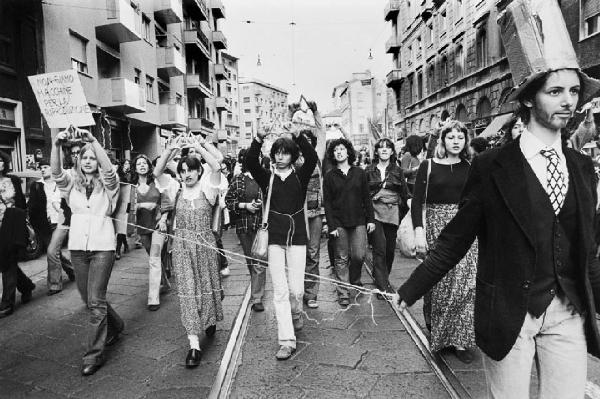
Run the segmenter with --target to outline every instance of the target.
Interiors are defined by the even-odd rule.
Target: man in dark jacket
[[[47,159],[43,159],[38,162],[42,173],[42,179],[34,183],[30,190],[30,198],[28,204],[28,210],[31,223],[42,239],[43,245],[47,247],[47,253],[48,273],[47,277],[48,295],[53,295],[62,291],[62,273],[61,268],[65,271],[70,281],[75,281],[75,276],[71,262],[62,253],[62,246],[68,234],[68,226],[65,226],[65,219],[64,210],[61,206],[61,197],[55,182],[51,178],[51,169]]]
[[[540,397],[581,398],[585,397],[587,352],[600,357],[600,338],[595,316],[600,304],[600,263],[596,257],[593,230],[597,181],[591,159],[561,144],[561,133],[578,105],[590,100],[600,89],[600,82],[579,71],[576,58],[563,48],[560,57],[548,53],[570,41],[565,25],[560,25],[560,11],[555,1],[533,2],[514,0],[500,21],[514,80],[521,83],[508,100],[517,99],[521,107],[519,115],[527,126],[519,138],[500,148],[491,150],[475,158],[463,192],[459,211],[438,237],[435,247],[399,291],[401,309],[414,303],[462,259],[476,237],[479,241],[479,257],[476,288],[475,315],[476,342],[482,351],[489,398],[516,398],[529,397],[531,368],[535,357],[537,361]],[[535,61],[519,59],[520,30],[508,19],[516,14],[521,26],[531,30],[526,36],[536,35],[543,45],[545,38],[553,42],[540,50],[546,57],[543,69],[538,55]],[[535,30],[549,27],[553,31],[535,35]],[[537,73],[524,71],[530,65]]]

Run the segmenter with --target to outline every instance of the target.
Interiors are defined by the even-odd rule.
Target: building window
[[[440,66],[440,86],[447,86],[448,82],[448,61],[446,56],[444,56],[441,61]]]
[[[455,79],[457,79],[463,76],[464,72],[464,54],[463,45],[458,45],[455,51]]]
[[[419,72],[417,75],[417,90],[418,98],[419,100],[423,98],[423,76],[422,72]]]
[[[246,123],[245,121],[245,127],[251,128],[252,127],[252,123],[251,121],[247,121]]]
[[[408,80],[408,90],[409,104],[412,104],[414,100],[414,76],[410,76],[407,80]]]
[[[251,110],[249,109],[244,109],[244,113],[246,114],[250,114],[251,112]]]
[[[421,58],[422,54],[422,41],[421,37],[418,37],[416,40],[416,57],[417,59]]]
[[[455,7],[455,23],[460,23],[458,22],[462,21],[464,14],[464,7],[463,0],[456,0]]]
[[[243,100],[244,103],[250,103],[250,97],[244,97]]]
[[[151,41],[151,20],[144,14],[142,14],[142,35],[145,40],[149,42]]]
[[[245,90],[249,90],[249,86],[242,86],[242,90],[247,91]]]
[[[481,29],[478,33],[476,42],[477,60],[477,65],[481,68],[487,65],[488,59],[488,51],[487,34],[485,29]]]
[[[412,45],[410,46],[408,46],[407,53],[407,65],[412,65],[413,59],[413,52]]]
[[[441,36],[445,35],[446,31],[447,23],[447,15],[446,10],[442,10],[440,14],[438,23],[438,27],[440,32],[440,36]]]
[[[0,64],[6,66],[13,68],[15,66],[13,49],[12,42],[8,37],[0,35]]]
[[[146,75],[146,97],[147,101],[151,102],[155,102],[154,93],[154,78],[150,77],[151,76]]]
[[[134,83],[136,83],[138,85],[142,84],[141,83],[141,71],[139,69],[135,68],[134,71]]]
[[[435,69],[433,65],[432,64],[429,68],[428,72],[427,81],[427,94],[432,94],[435,90]]]
[[[433,24],[429,24],[426,29],[425,36],[425,44],[428,48],[429,47],[433,44]]]
[[[87,56],[87,46],[88,40],[78,35],[73,32],[70,32],[70,49],[72,69],[74,69],[79,72],[88,73]]]
[[[594,34],[600,32],[600,13],[598,14],[593,16],[586,19],[585,22],[585,28],[584,32],[586,37]]]

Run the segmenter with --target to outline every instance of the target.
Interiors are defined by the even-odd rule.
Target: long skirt
[[[424,298],[425,320],[430,316],[431,348],[434,351],[453,346],[470,347],[475,347],[474,317],[475,290],[478,247],[476,240],[465,256]],[[426,204],[426,240],[430,250],[435,247],[437,237],[446,225],[458,211],[458,204]],[[430,315],[427,314],[429,305],[430,300]]]

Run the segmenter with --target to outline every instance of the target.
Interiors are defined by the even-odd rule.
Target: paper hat
[[[506,100],[507,102],[516,101],[524,89],[533,81],[546,73],[562,69],[572,69],[578,71],[581,81],[581,87],[580,100],[584,103],[588,102],[600,89],[600,81],[592,78],[581,71],[560,7],[556,0],[513,0],[499,17],[498,21],[503,42],[514,82],[516,86]]]

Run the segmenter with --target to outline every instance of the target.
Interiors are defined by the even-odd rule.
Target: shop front
[[[19,102],[0,99],[0,150],[9,155],[11,162],[10,168],[14,171],[20,171],[24,169],[26,164],[25,147],[25,141],[22,129],[22,122],[20,116],[20,111],[21,107]]]

